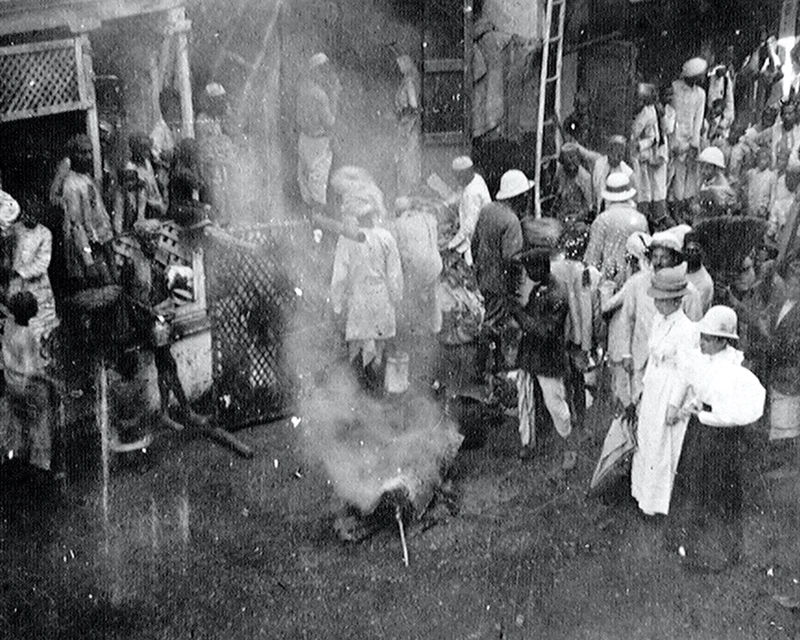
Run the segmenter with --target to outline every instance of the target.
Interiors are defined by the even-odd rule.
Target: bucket
[[[385,376],[385,388],[388,393],[398,394],[403,393],[409,389],[409,354],[400,352],[394,356],[387,357],[386,361]]]

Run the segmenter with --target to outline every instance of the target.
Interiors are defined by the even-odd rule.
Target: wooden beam
[[[176,35],[177,76],[181,99],[182,121],[181,133],[183,137],[194,137],[194,116],[192,99],[191,76],[189,63],[187,30],[179,29]],[[179,27],[187,24],[184,8],[170,10],[170,23]]]
[[[186,0],[50,0],[46,3],[40,2],[32,8],[29,0],[17,2],[0,2],[0,35],[8,35],[68,27],[74,32],[83,32],[99,28],[103,21],[125,18],[156,12],[167,11],[183,7]]]
[[[86,114],[87,133],[91,140],[93,152],[94,177],[98,185],[102,182],[102,154],[99,136],[99,123],[95,97],[93,65],[91,51],[91,47],[88,35],[82,34],[80,39],[82,55],[79,59],[79,66],[78,70],[85,80],[86,99],[89,104]]]

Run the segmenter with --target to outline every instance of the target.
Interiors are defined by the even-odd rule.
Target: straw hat
[[[723,151],[715,146],[711,146],[704,149],[697,158],[698,162],[704,162],[722,169],[726,168]]]
[[[633,186],[628,176],[620,172],[613,172],[606,178],[606,185],[601,195],[603,199],[609,202],[624,202],[632,199],[636,195],[636,190]]]
[[[706,61],[702,58],[696,57],[698,58],[693,58],[685,62],[682,68],[681,77],[686,78],[698,76],[705,74],[708,66]]]
[[[502,175],[500,185],[500,189],[496,195],[496,200],[504,200],[513,198],[530,190],[535,184],[533,180],[529,180],[522,171],[513,168]]]
[[[737,332],[738,322],[737,314],[732,308],[721,305],[717,305],[711,307],[700,321],[698,325],[700,333],[723,338],[738,339],[739,337]]]
[[[4,191],[0,191],[0,229],[4,230],[9,228],[11,224],[16,221],[20,213],[20,207],[18,203],[11,195]]]
[[[670,299],[683,297],[689,292],[688,281],[686,275],[686,264],[684,263],[675,267],[667,268],[662,269],[654,273],[651,279],[651,285],[648,289],[646,294],[655,299]]]

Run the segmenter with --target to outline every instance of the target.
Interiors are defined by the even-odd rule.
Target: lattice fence
[[[0,48],[0,121],[7,121],[44,115],[85,108],[88,103],[84,84],[81,80],[82,67],[80,41],[72,39],[51,42],[30,44]]]
[[[252,245],[251,250],[217,241],[206,249],[207,298],[212,327],[214,390],[221,422],[228,428],[269,421],[288,415],[296,388],[296,381],[287,361],[284,345],[292,316],[299,302],[297,274],[288,272],[287,265],[292,262],[289,254],[298,250],[295,237],[310,235],[310,229],[305,229],[303,223],[285,223],[227,230],[236,238]]]

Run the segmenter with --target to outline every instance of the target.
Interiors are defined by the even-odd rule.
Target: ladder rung
[[[544,164],[557,160],[561,156],[558,154],[553,154],[555,155],[551,155],[543,156],[541,159],[541,163]]]
[[[550,44],[560,41],[562,39],[561,36],[555,36],[548,39],[547,38],[547,43]]]
[[[560,77],[557,75],[553,76],[546,77],[546,82],[552,82],[558,79]]]

